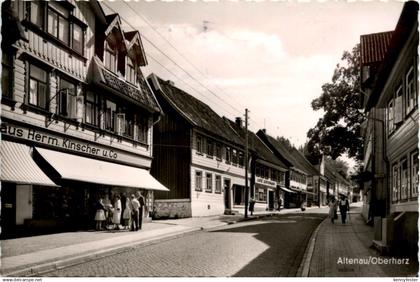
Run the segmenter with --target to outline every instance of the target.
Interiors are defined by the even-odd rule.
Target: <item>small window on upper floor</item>
[[[127,63],[126,76],[126,80],[131,83],[135,85],[137,85],[137,74],[135,65],[133,61],[130,57],[127,56]]]
[[[117,53],[116,48],[112,46],[109,42],[106,42],[105,44],[104,57],[104,64],[107,69],[115,73],[117,72]]]
[[[414,68],[411,66],[406,75],[406,89],[405,93],[406,107],[406,113],[408,114],[416,107],[418,102],[417,100],[416,85],[415,83]]]
[[[48,105],[48,91],[49,83],[48,76],[48,72],[39,67],[33,64],[29,64],[29,69],[28,76],[29,74],[28,82],[29,80],[28,95],[28,102],[29,104],[43,109],[47,109]]]
[[[66,6],[58,1],[27,1],[27,20],[34,26],[58,40],[62,44],[70,48],[80,55],[84,56],[84,47],[85,27],[81,26],[79,22],[75,17],[71,17],[73,9]]]

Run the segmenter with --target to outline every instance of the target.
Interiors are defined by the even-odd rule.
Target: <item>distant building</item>
[[[370,172],[370,179],[367,184],[370,190],[369,209],[369,219],[374,220],[375,232],[374,244],[381,250],[386,250],[411,252],[417,255],[418,233],[417,223],[418,217],[418,174],[419,170],[418,149],[419,118],[418,101],[418,2],[410,1],[405,3],[400,17],[379,67],[368,88],[367,99],[364,105],[371,125],[366,126],[365,141],[366,146],[365,155],[365,169]],[[378,46],[366,44],[363,40],[373,35],[362,36],[362,48],[371,53],[378,53]]]
[[[155,208],[157,217],[183,217],[217,215],[225,213],[231,213],[235,202],[242,202],[245,183],[245,158],[243,141],[224,119],[216,114],[209,106],[178,88],[170,81],[166,81],[152,74],[148,79],[164,113],[160,120],[154,127],[154,137],[155,145],[153,153],[152,175],[169,188],[171,192],[156,192]]]

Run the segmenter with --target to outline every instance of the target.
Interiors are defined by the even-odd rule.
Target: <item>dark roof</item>
[[[320,174],[318,170],[309,162],[303,154],[303,153],[296,149],[297,148],[292,148],[292,154],[297,162],[301,165],[302,170],[304,170],[307,174],[312,175],[318,175]]]
[[[116,13],[108,15],[105,16],[105,17],[107,24],[109,24],[117,17],[118,17],[120,16]]]
[[[367,103],[366,108],[369,109],[377,103],[383,89],[386,83],[394,65],[403,47],[409,38],[410,34],[414,29],[417,30],[418,24],[418,16],[419,4],[414,1],[409,1],[405,3],[398,22],[395,30],[393,33],[388,49],[388,51],[384,59],[384,61],[379,70],[377,79],[371,95],[370,96]]]
[[[288,166],[279,159],[278,159],[262,140],[253,132],[248,130],[248,142],[249,150],[255,152],[257,158],[273,164],[281,167],[287,170]],[[245,144],[246,137],[246,133],[245,128],[239,126],[234,122],[224,117],[225,120],[233,129],[239,135],[242,140],[243,144]]]
[[[129,41],[131,41],[138,32],[139,31],[131,31],[129,32],[124,32],[125,39]]]
[[[150,83],[157,96],[161,96],[163,98],[183,117],[192,125],[210,133],[214,134],[226,140],[242,146],[243,144],[241,139],[225,121],[206,104],[182,90],[174,86],[172,82],[164,80],[152,74],[149,78]],[[155,85],[154,77],[155,77],[159,85]],[[161,91],[156,91],[160,88]]]
[[[361,65],[366,65],[383,61],[383,60],[388,49],[389,44],[393,33],[393,31],[386,31],[388,32],[383,32],[371,34],[363,35],[360,38]]]

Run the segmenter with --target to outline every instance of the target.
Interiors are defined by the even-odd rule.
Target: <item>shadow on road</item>
[[[313,214],[288,214],[286,215],[280,215],[255,221],[256,223],[265,222],[265,224],[257,224],[253,225],[248,222],[246,226],[240,226],[227,229],[211,231],[211,232],[250,233],[256,234],[254,237],[268,246],[268,249],[255,258],[232,277],[295,277],[299,267],[309,239],[313,231],[325,217],[325,215]],[[245,252],[253,246],[243,246]],[[293,217],[293,221],[289,220]]]

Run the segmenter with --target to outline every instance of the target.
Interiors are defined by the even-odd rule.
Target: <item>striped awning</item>
[[[281,186],[280,185],[280,189],[281,189],[286,192],[291,193],[296,193],[296,192],[289,189],[285,187]]]
[[[157,180],[145,169],[138,168],[84,157],[74,155],[40,148],[36,148],[36,151],[60,174],[61,178],[71,180],[93,183],[115,186],[138,188],[151,190],[170,191]]]
[[[32,158],[31,154],[33,149],[23,144],[6,141],[1,141],[0,147],[1,165],[1,181],[18,183],[19,184],[27,184],[49,186],[57,186],[39,167]]]

